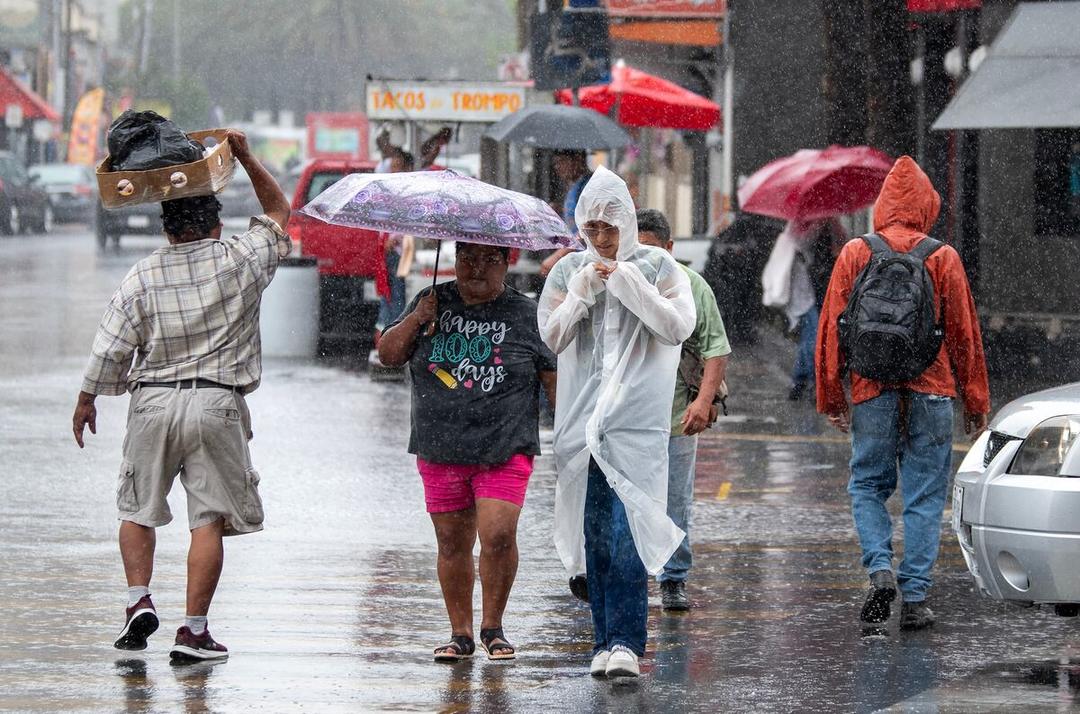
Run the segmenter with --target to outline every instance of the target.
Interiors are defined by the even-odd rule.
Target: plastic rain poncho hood
[[[639,244],[635,210],[625,183],[612,172],[600,166],[585,187],[576,205],[575,218],[579,228],[595,219],[618,227],[617,267],[604,282],[592,265],[603,260],[585,235],[586,251],[567,255],[556,264],[545,283],[538,312],[541,337],[559,357],[554,447],[558,475],[555,510],[555,545],[569,574],[585,573],[583,524],[590,455],[596,462],[626,508],[630,529],[639,555],[650,574],[659,573],[685,535],[666,515],[668,447],[670,416],[681,343],[692,333],[697,318],[688,278],[667,251]]]

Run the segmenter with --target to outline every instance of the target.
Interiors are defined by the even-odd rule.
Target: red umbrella
[[[676,84],[625,65],[621,61],[612,66],[612,80],[609,84],[589,86],[579,90],[579,105],[610,116],[622,126],[649,127],[705,131],[716,125],[720,118],[720,107],[715,103]],[[559,90],[556,94],[558,102],[568,105],[573,103],[571,90]]]
[[[792,155],[770,162],[754,173],[738,191],[740,207],[743,211],[787,220],[824,218],[849,213],[874,203],[893,161],[881,151],[865,146],[847,147],[831,146],[824,150],[804,149]]]
[[[908,0],[907,4],[909,12],[918,13],[935,13],[950,12],[959,10],[976,9],[981,6],[983,0]]]

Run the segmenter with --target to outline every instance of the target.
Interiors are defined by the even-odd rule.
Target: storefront
[[[976,298],[990,333],[989,339],[1010,332],[1039,333],[1052,342],[1072,337],[1080,339],[1080,316],[1076,311],[1076,267],[1080,262],[1080,87],[1076,80],[1080,73],[1080,2],[1023,3],[1014,11],[981,62],[934,124],[934,130],[978,131],[978,193],[963,200],[977,202],[979,270]]]
[[[46,161],[46,145],[55,138],[55,133],[61,117],[39,96],[4,69],[0,68],[0,113],[4,120],[4,127],[0,134],[0,150],[12,152],[24,165]]]
[[[727,3],[723,0],[607,0],[613,56],[638,69],[663,78],[706,98],[716,99],[720,65],[721,28]],[[636,148],[624,156],[618,168],[626,174],[637,194],[638,205],[663,210],[669,217],[677,236],[702,235],[717,227],[714,217],[720,215],[720,188],[722,157],[721,126],[709,130],[685,131],[656,127],[631,129]]]

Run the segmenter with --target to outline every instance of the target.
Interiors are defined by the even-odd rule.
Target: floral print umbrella
[[[563,220],[548,204],[537,198],[494,186],[451,170],[379,174],[350,174],[329,187],[301,209],[302,213],[332,224],[396,233],[403,233],[419,237],[477,243],[529,250],[581,246],[577,238],[569,233]]]

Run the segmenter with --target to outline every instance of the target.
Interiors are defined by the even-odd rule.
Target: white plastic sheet
[[[607,281],[601,280],[592,264],[603,260],[586,238],[587,251],[568,255],[558,262],[546,281],[538,313],[541,336],[559,358],[554,450],[558,472],[555,512],[555,545],[569,574],[585,573],[583,522],[589,461],[593,457],[625,506],[636,548],[648,572],[658,574],[685,535],[667,516],[667,446],[670,433],[670,415],[681,343],[692,333],[697,318],[688,278],[667,251],[639,244],[634,206],[624,181],[602,166],[595,172],[579,198],[574,216],[579,227],[592,220],[602,220],[619,228],[618,265]]]

